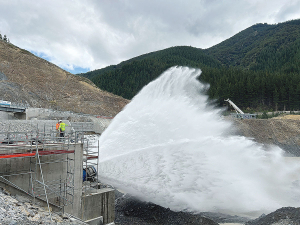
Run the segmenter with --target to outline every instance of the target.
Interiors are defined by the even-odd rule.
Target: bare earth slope
[[[277,117],[270,119],[264,119],[242,120],[234,120],[234,123],[238,129],[238,134],[248,137],[254,138],[255,141],[266,144],[277,145],[283,149],[288,153],[294,156],[300,156],[300,116],[296,115],[289,115],[282,117]]]
[[[52,108],[68,111],[70,111],[107,116],[115,116],[129,101],[123,98],[101,90],[87,79],[72,74],[43,59],[35,56],[29,52],[6,42],[0,40],[0,99],[18,103],[28,103],[31,107]]]

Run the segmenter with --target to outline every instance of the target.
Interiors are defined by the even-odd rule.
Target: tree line
[[[243,110],[249,111],[253,110],[286,110],[291,111],[300,110],[300,20],[297,20],[275,25],[257,24],[239,33],[225,41],[217,45],[205,50],[186,46],[181,46],[173,47],[159,51],[146,54],[106,68],[89,72],[81,75],[85,76],[92,80],[97,86],[103,89],[125,98],[130,99],[139,92],[141,88],[160,75],[164,71],[173,66],[187,66],[201,69],[202,73],[199,79],[203,82],[207,83],[211,86],[207,92],[210,99],[214,99],[220,106],[224,105],[224,99],[229,98]]]
[[[224,105],[224,99],[230,98],[231,100],[241,108],[248,111],[255,110],[293,111],[300,110],[300,78],[299,73],[288,73],[261,71],[248,71],[231,68],[232,69],[210,70],[203,71],[200,80],[211,85],[207,93],[211,99],[216,100],[220,106]]]

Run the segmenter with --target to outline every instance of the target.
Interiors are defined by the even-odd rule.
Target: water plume
[[[117,187],[146,201],[152,202],[175,211],[203,212],[208,211],[242,215],[253,212],[266,213],[284,206],[299,206],[300,195],[297,174],[299,177],[299,165],[295,163],[286,163],[282,150],[278,147],[267,148],[245,137],[229,135],[233,129],[230,122],[221,117],[220,110],[210,106],[205,91],[208,87],[197,80],[202,70],[183,67],[172,67],[155,80],[143,88],[132,100],[114,119],[110,125],[100,138],[99,176],[102,181]]]

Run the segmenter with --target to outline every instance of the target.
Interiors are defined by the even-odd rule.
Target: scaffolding
[[[77,132],[81,132],[81,143],[83,143],[83,173],[86,173],[83,177],[83,182],[88,181],[91,188],[92,183],[98,182],[98,174],[96,170],[96,168],[98,169],[99,144],[99,140],[95,141],[92,141],[86,137],[90,135],[82,135],[86,132],[92,132],[94,131],[93,122],[74,122],[70,125],[72,125],[73,130]]]
[[[96,170],[96,167],[98,170],[98,166],[99,146],[99,140],[96,141],[91,143],[91,142],[88,138],[84,138],[83,145],[83,151],[84,167],[84,171],[86,175],[83,177],[83,181],[98,182],[98,174]]]
[[[47,127],[45,126],[40,129],[38,127],[34,130],[25,132],[0,132],[0,182],[12,186],[20,191],[29,195],[35,200],[39,199],[47,202],[50,215],[51,216],[50,204],[60,208],[64,214],[64,207],[73,203],[74,197],[74,191],[75,185],[74,183],[75,143],[84,143],[83,132],[73,130],[64,137],[57,137],[57,130],[53,127]],[[54,173],[50,175],[43,173],[43,169],[57,171],[61,169],[62,173]],[[22,182],[15,176],[22,176]]]

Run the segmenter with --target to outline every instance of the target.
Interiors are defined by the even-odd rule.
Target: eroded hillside
[[[74,75],[41,58],[35,56],[29,52],[6,42],[0,40],[0,99],[7,100],[12,102],[29,104],[31,107],[52,108],[61,110],[107,116],[115,116],[129,101],[123,98],[102,90],[95,86],[92,82],[85,78]]]
[[[300,116],[294,115],[290,115],[282,117],[277,117],[270,119],[264,119],[242,120],[234,120],[234,125],[238,128],[237,133],[244,136],[252,138],[256,141],[260,143],[268,144],[272,145],[276,145],[280,147],[290,154],[296,156],[300,156]]]

